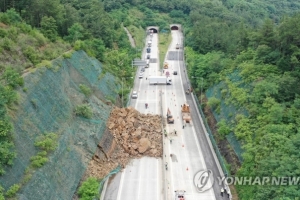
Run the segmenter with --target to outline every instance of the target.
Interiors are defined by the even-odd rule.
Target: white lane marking
[[[157,165],[156,169],[157,171],[156,176],[156,180],[157,180],[161,180],[159,178],[159,160],[158,158],[156,163]],[[156,199],[159,200],[159,184],[160,186],[159,182],[157,181],[158,183],[157,185],[156,183]]]
[[[126,168],[124,168],[121,176],[120,184],[117,197],[117,200],[122,200],[120,198],[122,193],[123,183],[126,170]]]
[[[137,185],[138,183],[138,192],[137,190],[138,194],[137,197],[139,200],[140,198],[139,199],[140,193],[141,181],[142,183],[141,179],[143,166],[142,168],[142,160],[140,159],[138,160],[139,166],[138,164],[139,167],[137,168],[141,170],[138,170],[139,176],[138,181]]]

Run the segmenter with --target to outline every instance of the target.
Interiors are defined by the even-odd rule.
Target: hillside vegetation
[[[222,120],[222,135],[226,136],[229,128],[239,140],[244,150],[242,167],[235,173],[240,176],[299,176],[299,153],[300,135],[298,130],[300,101],[299,93],[300,71],[300,29],[299,22],[300,16],[295,13],[300,10],[300,2],[285,0],[171,0],[109,0],[95,1],[56,0],[50,1],[43,0],[13,1],[1,1],[0,10],[6,12],[0,15],[1,84],[3,93],[1,123],[4,131],[0,131],[1,145],[0,156],[1,160],[0,171],[3,166],[14,164],[12,158],[16,156],[12,150],[13,129],[9,122],[9,113],[13,113],[13,102],[17,102],[18,96],[13,90],[23,83],[19,73],[23,70],[49,65],[48,61],[62,54],[68,58],[73,50],[83,49],[90,55],[104,63],[104,69],[120,77],[131,77],[133,71],[129,63],[138,51],[130,47],[126,34],[122,29],[121,24],[132,30],[136,30],[139,38],[144,34],[139,31],[150,25],[159,26],[160,30],[169,30],[169,23],[181,23],[184,28],[186,52],[190,76],[202,77],[204,81],[192,79],[192,83],[196,91],[209,89],[219,84],[224,84],[219,92],[223,96],[213,102],[224,102],[228,105],[245,109],[247,114],[231,113],[231,118]],[[299,196],[300,186],[255,186],[237,186],[240,199],[294,199]],[[215,106],[217,114],[224,112],[220,106]],[[130,83],[132,79],[123,79]]]

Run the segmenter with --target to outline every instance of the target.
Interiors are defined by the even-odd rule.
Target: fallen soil
[[[139,158],[143,156],[156,157],[162,157],[162,137],[161,116],[157,115],[143,114],[140,113],[132,107],[124,108],[116,108],[113,109],[107,122],[107,130],[112,137],[112,140],[107,139],[111,144],[108,145],[110,149],[106,149],[104,144],[99,144],[98,147],[105,156],[103,156],[96,152],[89,164],[85,177],[95,177],[100,179],[106,176],[111,171],[120,165],[124,168],[131,158]]]

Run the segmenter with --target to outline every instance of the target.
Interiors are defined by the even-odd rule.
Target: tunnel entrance
[[[173,26],[172,25],[171,30],[179,30],[179,27],[177,26]]]
[[[154,28],[150,28],[149,31],[152,31],[154,33],[158,33],[158,30]]]

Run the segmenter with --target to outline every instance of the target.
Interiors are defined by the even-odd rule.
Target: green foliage
[[[80,187],[78,191],[79,197],[80,195],[80,200],[90,200],[98,197],[99,180],[98,182],[97,179],[92,177],[90,177],[84,181]]]
[[[74,111],[76,115],[84,117],[89,119],[92,118],[93,114],[91,107],[87,104],[84,104],[76,106],[75,110]]]
[[[63,54],[63,58],[68,59],[72,57],[73,52],[68,52]]]
[[[15,196],[18,191],[19,191],[20,187],[20,185],[16,184],[13,185],[7,190],[5,195],[6,197],[10,197],[10,198]]]
[[[35,146],[38,147],[43,150],[47,152],[55,150],[55,149],[57,145],[57,136],[58,138],[57,134],[53,133],[48,133],[44,135],[42,135],[38,137],[37,138],[35,142]]]
[[[16,70],[10,67],[8,67],[8,69],[7,67],[5,71],[1,76],[1,80],[5,81],[2,83],[5,85],[11,86],[9,87],[16,88],[18,86],[22,86],[24,85],[24,81],[23,79]]]
[[[85,96],[89,97],[91,95],[92,91],[91,90],[88,86],[81,84],[80,83],[79,87],[81,91]]]
[[[0,200],[5,200],[4,195],[4,189],[0,184]]]
[[[220,103],[221,103],[220,99],[214,98],[216,97],[213,97],[209,98],[209,99],[207,103],[210,107],[210,108],[214,109],[218,109],[216,108],[220,107]]]
[[[37,53],[33,48],[29,46],[28,48],[27,46],[26,50],[25,48],[23,52],[26,57],[35,65],[39,63],[40,61],[39,55]]]
[[[47,161],[48,163],[48,158],[45,158],[47,157],[36,155],[38,156],[33,156],[30,158],[31,164],[33,167],[38,168],[42,167]]]
[[[230,127],[227,125],[225,120],[224,119],[220,121],[220,123],[219,121],[217,125],[218,127],[218,132],[221,136],[225,136],[229,134],[231,131]]]
[[[53,17],[49,16],[51,17],[44,16],[42,19],[41,24],[41,32],[48,38],[53,42],[56,40],[57,36],[57,28],[56,21]]]

